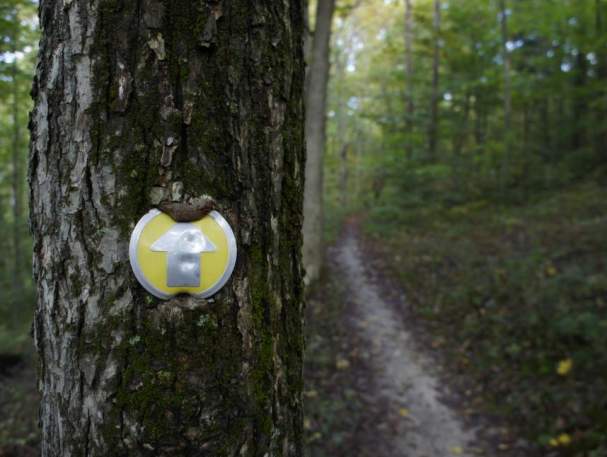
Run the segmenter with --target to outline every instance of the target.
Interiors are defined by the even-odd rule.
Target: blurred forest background
[[[37,3],[23,0],[0,0],[0,253],[0,456],[7,452],[2,453],[3,445],[12,444],[36,444],[38,439],[37,422],[37,395],[35,391],[35,373],[33,359],[33,347],[30,331],[34,306],[34,295],[31,268],[31,243],[28,228],[27,183],[26,179],[29,142],[28,118],[32,105],[30,93],[34,71],[38,36]]]
[[[431,344],[445,353],[454,373],[469,374],[481,385],[482,400],[474,395],[468,400],[519,425],[520,433],[539,447],[539,455],[607,456],[607,193],[607,2],[600,0],[367,0],[336,10],[333,26],[325,180],[327,239],[335,239],[345,215],[365,214],[363,228],[391,273],[402,286],[413,311],[433,336]]]
[[[445,354],[454,373],[464,373],[481,387],[469,402],[510,422],[540,454],[607,457],[607,147],[607,0],[338,0],[332,22],[324,176],[325,240],[330,243],[338,238],[345,220],[355,214],[361,221],[364,236],[384,261],[382,274],[391,276],[404,290],[416,317],[431,335],[431,347]],[[0,447],[9,443],[36,445],[34,375],[30,368],[15,374],[11,366],[33,359],[29,332],[33,307],[26,179],[31,81],[38,37],[35,2],[27,0],[0,0],[0,253],[0,412]],[[306,423],[312,456],[335,455],[347,437],[349,406],[355,401],[328,387],[343,368],[330,353],[309,355],[308,417]],[[308,339],[328,342],[334,330],[326,326],[341,298],[328,294],[323,310],[312,313]]]
[[[28,212],[26,175],[29,134],[27,127],[29,112],[32,106],[30,93],[35,61],[35,51],[38,39],[37,20],[37,6],[32,2],[2,0],[0,8],[0,202],[0,249],[2,253],[0,267],[0,347],[18,351],[24,342],[30,345],[28,334],[33,307],[33,296],[31,273],[31,247],[27,225]]]

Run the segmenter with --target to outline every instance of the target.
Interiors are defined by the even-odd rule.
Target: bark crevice
[[[303,11],[299,0],[256,5],[252,16],[249,1],[206,2],[198,9],[188,0],[119,2],[111,0],[60,2],[41,0],[40,15],[43,31],[34,95],[36,103],[31,119],[30,186],[31,226],[34,237],[34,269],[38,295],[34,333],[40,357],[41,420],[43,457],[181,455],[301,456],[302,267],[300,259],[304,155],[303,122]],[[157,206],[180,222],[196,220],[215,208],[230,221],[238,242],[238,261],[231,281],[211,301],[182,297],[163,302],[145,293],[130,271],[128,256],[129,235],[140,216]],[[200,36],[210,44],[201,47]]]

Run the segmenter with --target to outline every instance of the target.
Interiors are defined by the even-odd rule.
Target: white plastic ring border
[[[137,258],[137,248],[140,237],[146,225],[154,218],[163,213],[157,209],[152,209],[139,220],[132,233],[129,246],[129,258],[132,269],[137,279],[144,288],[150,293],[156,297],[162,299],[170,299],[178,294],[168,294],[163,291],[158,289],[148,281],[140,267]],[[237,243],[233,232],[230,226],[220,213],[212,210],[209,214],[222,229],[226,235],[228,246],[228,262],[225,270],[221,277],[209,288],[199,294],[191,294],[192,296],[205,299],[210,297],[217,293],[227,282],[231,276],[236,265],[237,253]]]

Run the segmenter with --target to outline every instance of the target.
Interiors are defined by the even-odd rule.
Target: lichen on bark
[[[36,104],[31,116],[32,139],[30,156],[31,226],[34,239],[34,272],[39,294],[33,332],[40,357],[42,456],[210,455],[215,456],[300,456],[302,441],[301,380],[302,334],[302,301],[301,236],[304,157],[303,106],[302,6],[298,0],[275,2],[162,0],[72,0],[41,0],[40,18],[43,34],[33,92]],[[236,231],[239,256],[232,280],[211,300],[179,297],[164,302],[149,296],[137,283],[128,264],[128,240],[134,224],[148,209],[163,202],[193,202],[209,196]]]

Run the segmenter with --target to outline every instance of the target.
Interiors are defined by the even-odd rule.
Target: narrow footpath
[[[388,410],[386,415],[396,411],[400,418],[389,435],[392,442],[384,443],[384,450],[377,450],[378,454],[396,457],[438,457],[487,455],[479,445],[476,432],[467,427],[457,411],[448,405],[449,390],[440,380],[431,360],[416,350],[411,332],[407,329],[403,318],[390,302],[384,299],[381,286],[374,283],[370,278],[355,227],[350,224],[345,229],[340,240],[332,250],[334,274],[338,276],[348,291],[348,302],[346,310],[353,330],[360,342],[368,348],[367,364],[373,375],[374,395]]]

